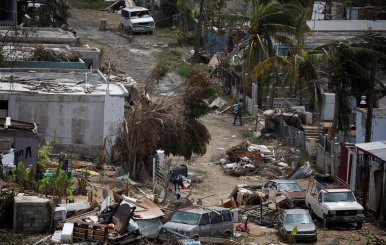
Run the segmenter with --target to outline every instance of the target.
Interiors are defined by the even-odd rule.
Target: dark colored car
[[[285,240],[289,240],[292,235],[296,241],[301,240],[308,241],[312,241],[317,242],[317,236],[316,227],[310,215],[308,210],[302,209],[285,209],[280,213],[278,220],[278,231],[281,237]],[[294,229],[297,230],[295,233]]]
[[[299,184],[292,180],[280,180],[276,179],[278,180],[271,180],[269,181],[264,185],[262,190],[267,194],[268,194],[269,189],[274,189],[279,192],[285,192],[289,195],[293,202],[294,206],[302,206],[305,204],[305,200],[306,194],[305,190],[299,186]]]

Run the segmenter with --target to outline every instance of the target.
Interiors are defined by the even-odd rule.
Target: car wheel
[[[119,25],[119,29],[122,30],[123,30],[123,24],[121,22]]]
[[[316,234],[314,241],[315,242],[319,241],[318,240],[317,236]]]
[[[192,237],[195,241],[197,241],[199,240],[199,234],[198,236],[197,234]]]
[[[149,35],[152,35],[153,33],[153,31],[151,31],[150,30]]]
[[[224,238],[228,239],[229,238],[233,235],[232,234],[230,231],[226,231],[224,234]]]
[[[132,27],[130,25],[128,28],[128,33],[131,34],[132,34]]]
[[[312,219],[316,219],[318,217],[316,215],[310,207],[309,208]]]
[[[363,221],[360,221],[356,222],[356,229],[362,229],[363,225]]]

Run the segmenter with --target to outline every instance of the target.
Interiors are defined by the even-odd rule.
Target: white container
[[[54,220],[61,221],[65,219],[66,219],[66,215],[67,211],[65,207],[55,207],[54,216]]]
[[[74,223],[65,223],[62,230],[61,237],[61,242],[64,243],[72,243],[73,231],[74,227]]]
[[[234,223],[239,223],[241,219],[241,210],[238,208],[234,208],[236,209],[232,209],[232,214]]]

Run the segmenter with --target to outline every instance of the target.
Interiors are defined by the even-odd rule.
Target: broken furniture
[[[75,223],[74,221],[73,240],[76,241],[89,241],[102,242],[106,242],[107,240],[108,230],[108,226],[107,225],[88,222],[80,221],[76,221]]]

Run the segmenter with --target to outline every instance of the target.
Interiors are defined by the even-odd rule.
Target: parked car
[[[170,221],[163,225],[162,232],[167,232],[167,230],[175,231],[184,235],[190,238],[197,238],[201,236],[206,236],[229,237],[233,234],[233,230],[234,226],[232,216],[230,211],[228,208],[216,207],[215,206],[207,208],[181,209],[174,213]]]
[[[361,229],[364,221],[364,209],[357,201],[349,185],[345,184],[337,186],[332,185],[324,186],[315,180],[311,180],[306,196],[306,206],[311,210],[312,214],[323,220],[324,228],[327,228],[329,224],[333,222],[352,223],[356,223],[357,229]]]
[[[308,210],[302,209],[284,209],[279,216],[278,221],[278,231],[280,235],[284,240],[289,240],[290,236],[296,225],[297,229],[296,235],[294,235],[294,239],[297,240],[317,241],[317,234],[316,227],[310,215]]]
[[[270,189],[274,189],[279,192],[285,192],[289,195],[293,202],[294,206],[300,206],[304,205],[305,201],[306,193],[304,189],[299,186],[299,184],[292,180],[281,180],[275,179],[277,180],[271,180],[266,183],[263,187],[262,189],[264,193],[268,194],[269,190]]]
[[[121,30],[125,28],[128,29],[130,33],[135,32],[150,33],[151,35],[155,28],[155,22],[148,9],[141,7],[132,7],[128,8],[123,8],[121,11],[120,26]]]

